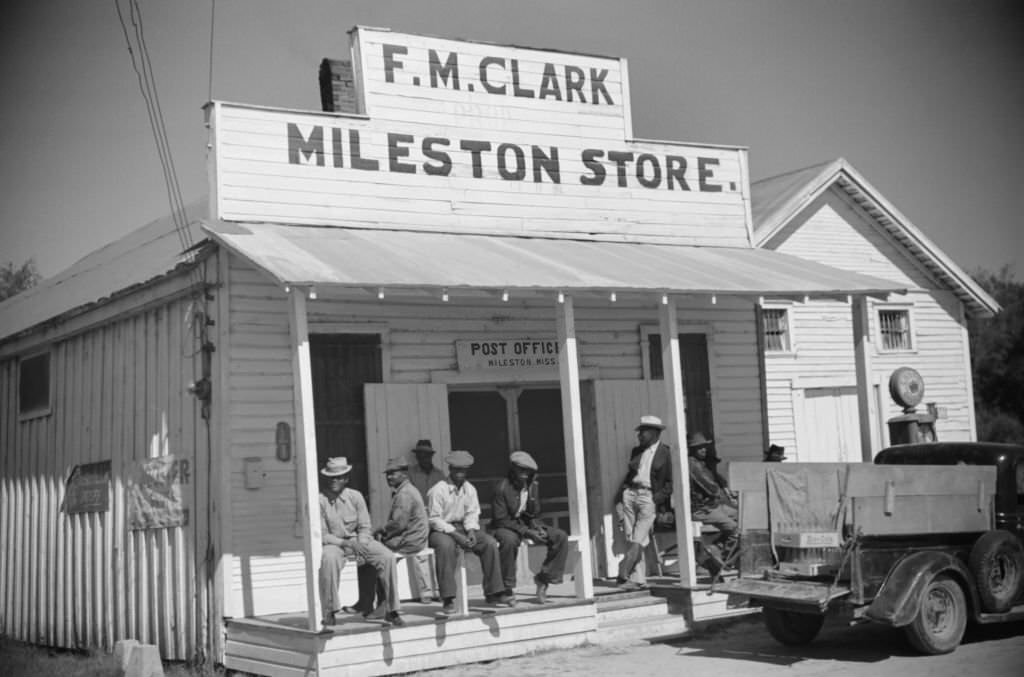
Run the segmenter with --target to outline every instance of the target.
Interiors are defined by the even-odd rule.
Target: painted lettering
[[[594,68],[590,68],[590,79],[592,104],[596,105],[599,103],[598,96],[601,93],[607,104],[612,105],[613,101],[604,84],[604,81],[608,74],[608,69],[602,69],[599,71]]]
[[[323,128],[319,126],[313,127],[308,138],[304,137],[298,126],[294,123],[288,123],[287,129],[288,145],[288,162],[295,165],[308,164],[315,155],[317,166],[324,166]],[[300,155],[305,158],[305,162],[300,160]]]
[[[519,64],[517,59],[510,59],[510,66],[512,74],[513,94],[514,96],[522,98],[534,98],[535,94],[533,90],[520,86]]]
[[[500,86],[494,85],[490,82],[487,69],[491,66],[500,66],[504,72],[505,67],[505,63],[504,59],[498,57],[488,56],[481,59],[479,66],[479,80],[486,91],[491,94],[505,95],[506,91],[506,84]]]
[[[361,148],[359,131],[353,129],[349,131],[349,141],[351,165],[354,169],[373,171],[379,170],[379,162],[374,159],[366,159],[361,156]]]
[[[439,137],[425,137],[422,143],[422,152],[425,157],[440,164],[437,165],[423,163],[423,169],[426,174],[436,176],[447,176],[451,173],[452,167],[452,161],[450,155],[446,152],[433,149],[435,145],[450,146],[450,139]]]
[[[471,152],[471,159],[473,175],[474,179],[483,177],[482,160],[481,155],[483,151],[489,151],[492,143],[484,141],[462,140],[460,143],[460,149]]]
[[[604,155],[604,151],[597,149],[585,149],[581,154],[581,159],[584,165],[591,171],[592,175],[580,175],[580,184],[587,185],[598,186],[602,185],[606,177],[606,170],[603,164],[599,161]]]
[[[331,128],[332,146],[332,153],[333,167],[340,168],[344,166],[344,153],[342,145],[342,130],[338,128]]]
[[[536,183],[542,183],[541,170],[546,173],[551,181],[556,184],[560,183],[560,167],[557,147],[551,146],[547,154],[539,147],[535,145],[532,148],[533,170],[533,181]]]
[[[717,167],[719,164],[719,160],[714,158],[697,157],[698,173],[698,184],[700,192],[722,192],[722,186],[718,184],[712,184],[708,183],[708,179],[714,178],[712,167]]]
[[[524,151],[519,146],[507,143],[503,143],[498,146],[496,153],[497,159],[498,172],[502,179],[519,181],[525,178],[526,172]],[[515,163],[515,168],[510,171],[507,156],[510,150],[513,155]]]
[[[666,155],[666,183],[669,190],[674,190],[674,181],[678,182],[681,190],[689,191],[690,189],[684,176],[687,168],[687,162],[686,158],[675,155]]]
[[[645,153],[638,156],[636,162],[636,167],[635,171],[638,182],[646,188],[657,189],[661,182],[661,169],[659,161],[654,155]],[[644,165],[650,165],[650,176],[648,176]]]
[[[608,159],[616,164],[616,169],[619,187],[627,187],[626,176],[626,163],[633,161],[634,154],[630,152],[620,151],[608,151]]]
[[[394,83],[394,72],[395,68],[403,69],[403,62],[396,60],[393,55],[405,55],[409,52],[406,47],[401,45],[388,44],[384,43],[382,46],[385,75],[385,81],[388,83]]]
[[[454,90],[460,90],[460,84],[458,62],[458,54],[455,52],[449,52],[444,64],[442,66],[438,53],[433,49],[429,49],[428,63],[431,87],[436,88],[439,78],[447,88],[450,77],[451,83],[450,87]]]
[[[573,102],[573,91],[578,94],[580,102],[586,103],[586,99],[583,91],[583,87],[585,83],[585,73],[580,67],[566,65],[564,69],[566,84],[566,102]]]
[[[554,65],[550,63],[546,63],[544,67],[541,83],[539,89],[539,98],[542,99],[552,97],[561,102],[562,97],[558,78],[556,74]]]
[[[388,141],[388,151],[389,171],[399,173],[415,173],[415,165],[401,162],[399,158],[408,157],[410,153],[409,148],[402,144],[410,144],[414,142],[414,136],[406,134],[388,133],[387,137]]]

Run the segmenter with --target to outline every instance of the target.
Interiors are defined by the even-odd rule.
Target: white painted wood
[[[873,448],[872,422],[870,414],[871,410],[870,406],[873,383],[871,364],[869,306],[866,297],[855,297],[851,305],[851,311],[853,323],[853,337],[854,345],[860,446],[860,461],[871,462],[877,449]]]
[[[665,441],[674,440],[672,461],[673,502],[680,519],[676,520],[677,543],[685,544],[685,550],[680,547],[679,568],[680,582],[688,587],[696,586],[696,569],[691,520],[683,517],[691,514],[690,501],[688,455],[685,451],[687,437],[680,351],[677,311],[674,301],[659,305],[659,327],[662,340],[662,360],[664,376],[666,424],[670,427],[664,433]]]
[[[575,579],[577,599],[593,599],[593,578],[589,528],[579,375],[579,368],[575,319],[572,296],[566,294],[561,301],[556,300],[556,331],[559,348],[559,364],[563,427],[566,459],[566,470],[569,498],[570,533],[579,537],[580,551]]]
[[[320,529],[317,484],[316,436],[315,429],[311,370],[305,299],[307,289],[296,288],[289,296],[291,311],[292,342],[295,390],[294,416],[296,421],[295,448],[296,465],[298,469],[298,495],[302,506],[301,521],[303,532],[303,549],[305,565],[307,627],[315,631],[319,626],[320,606],[318,576],[322,550],[322,536]]]

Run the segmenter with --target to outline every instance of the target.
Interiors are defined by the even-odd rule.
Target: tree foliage
[[[11,261],[0,267],[0,301],[6,299],[34,286],[40,281],[41,277],[33,260],[30,259],[17,268]]]
[[[974,279],[1002,306],[1002,311],[992,318],[970,320],[969,325],[971,355],[979,440],[1024,443],[1024,283],[1015,281],[1008,265],[997,273],[981,270],[973,272]]]

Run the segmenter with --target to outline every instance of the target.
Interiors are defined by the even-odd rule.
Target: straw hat
[[[662,422],[662,421],[659,417],[651,415],[642,415],[639,423],[636,427],[636,431],[645,428],[650,428],[659,430],[663,430],[667,427]]]
[[[320,471],[322,475],[329,477],[341,476],[350,472],[353,468],[348,463],[346,457],[333,457],[328,459],[325,467]]]

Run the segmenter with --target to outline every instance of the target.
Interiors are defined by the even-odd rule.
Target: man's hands
[[[464,550],[470,550],[476,545],[476,538],[475,531],[470,531],[465,534],[463,534],[457,531],[454,531],[449,534],[458,546]]]
[[[624,512],[624,507],[621,502],[617,502],[614,507],[616,518],[616,523],[619,529],[625,531]]]
[[[526,536],[537,543],[544,544],[548,543],[548,537],[546,531],[541,527],[535,527],[537,528],[527,529]]]

